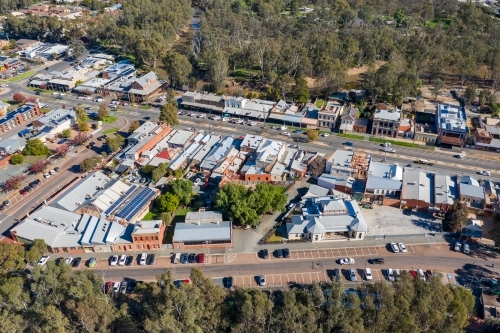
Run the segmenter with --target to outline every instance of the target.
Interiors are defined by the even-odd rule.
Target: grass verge
[[[28,78],[34,75],[35,73],[35,71],[34,70],[30,70],[30,71],[23,73],[6,81],[11,83],[20,81]]]
[[[282,242],[283,240],[283,238],[281,234],[278,230],[274,230],[276,231],[268,237],[266,241],[269,242]]]
[[[338,135],[339,137],[343,137],[353,139],[360,140],[364,140],[365,137],[361,135],[350,134],[344,133],[339,133]]]
[[[369,139],[370,142],[384,143],[386,142],[391,143],[391,145],[401,146],[406,147],[416,148],[423,149],[431,149],[431,147],[429,147],[417,144],[414,144],[410,142],[406,142],[391,140],[381,138],[371,137]]]
[[[103,130],[103,134],[110,134],[115,133],[120,129],[118,128],[114,127],[109,129],[108,129],[104,131]]]
[[[107,118],[101,119],[97,117],[88,117],[91,119],[95,121],[102,121],[103,123],[107,123],[109,124],[114,122],[119,118],[115,116],[108,116]]]
[[[150,106],[146,105],[141,105],[141,109],[147,110],[150,109]]]
[[[143,220],[155,220],[157,218],[157,214],[151,211],[149,212],[144,216]]]

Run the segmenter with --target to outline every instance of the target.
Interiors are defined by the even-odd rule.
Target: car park
[[[390,245],[393,252],[395,253],[399,253],[400,251],[400,250],[397,244],[395,243],[391,243]]]
[[[190,254],[189,254],[188,258],[188,262],[191,263],[196,263],[196,254],[192,253]]]
[[[283,249],[283,257],[285,258],[289,258],[290,256],[290,250],[288,248],[284,248],[286,249]]]
[[[387,274],[387,279],[390,281],[395,281],[394,272],[392,268],[388,268],[386,272]]]
[[[260,275],[259,278],[259,285],[262,286],[266,286],[266,280],[264,275]]]
[[[348,264],[355,264],[355,262],[353,258],[343,258],[339,259],[339,264],[343,265]]]
[[[282,249],[279,249],[275,250],[275,257],[278,258],[282,258],[283,256],[283,251]]]
[[[201,254],[198,254],[197,258],[196,262],[197,260],[197,263],[204,263],[205,261],[205,257],[204,253],[199,253]]]
[[[367,261],[371,264],[384,264],[384,262],[385,262],[383,258],[372,258],[374,259],[370,259]]]
[[[190,256],[186,253],[184,253],[183,255],[182,253],[181,259],[181,263],[183,264],[187,264],[188,262],[188,256]]]
[[[120,256],[118,263],[119,266],[124,266],[126,261],[126,254],[125,256],[124,254]]]
[[[373,278],[371,271],[371,269],[369,268],[365,268],[365,276],[366,280],[372,280]]]
[[[112,288],[113,293],[118,293],[120,289],[120,284],[121,286],[120,282],[115,282],[113,286],[113,290]]]
[[[65,259],[65,263],[68,265],[70,265],[72,263],[73,259],[72,257],[69,257]]]
[[[46,264],[50,257],[45,255],[41,257],[37,263],[37,265],[42,266]]]
[[[340,270],[337,268],[336,267],[333,271],[333,279],[335,282],[339,282],[341,279],[340,274]]]
[[[353,268],[352,267],[349,271],[350,282],[351,281],[357,281],[356,272],[355,274],[355,269]]]
[[[397,244],[400,251],[400,252],[404,253],[408,253],[407,252],[406,246],[403,243],[399,243]]]
[[[263,249],[260,251],[261,257],[261,258],[266,259],[269,257],[269,253],[267,249]]]
[[[146,265],[147,255],[146,253],[142,253],[140,256],[139,261],[139,265]]]
[[[115,265],[116,267],[118,262],[119,258],[118,260],[118,255],[113,255],[111,258],[110,262],[110,266],[114,267]]]
[[[77,268],[79,267],[81,262],[81,258],[79,257],[75,258],[74,258],[72,262],[72,266],[73,268]]]
[[[88,267],[91,268],[95,268],[97,264],[97,259],[95,258],[90,258],[88,262]]]

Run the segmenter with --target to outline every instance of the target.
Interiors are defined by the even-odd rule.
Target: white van
[[[395,281],[394,273],[392,268],[388,268],[387,271],[387,277],[389,281]]]

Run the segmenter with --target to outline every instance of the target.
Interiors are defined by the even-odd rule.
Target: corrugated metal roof
[[[216,223],[202,223],[198,224],[188,223],[176,223],[173,239],[174,243],[178,242],[182,242],[221,241],[231,241],[231,222],[227,221]]]

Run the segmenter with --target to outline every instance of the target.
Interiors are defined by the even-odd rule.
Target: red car
[[[197,258],[197,263],[204,263],[204,254],[202,253],[200,253]]]
[[[20,192],[21,195],[23,195],[27,194],[27,191],[25,189],[21,189]]]
[[[417,277],[417,271],[415,270],[410,270],[410,274],[415,278]]]
[[[104,287],[104,293],[106,293],[106,294],[113,288],[114,282],[110,281],[106,282],[106,283]]]

